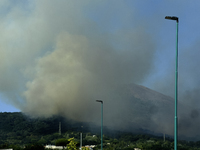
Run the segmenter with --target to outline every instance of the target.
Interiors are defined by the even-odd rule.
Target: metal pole
[[[101,150],[103,150],[103,101],[101,104]]]
[[[82,131],[80,134],[80,150],[82,150]]]
[[[176,20],[176,59],[175,74],[175,111],[174,126],[174,150],[177,150],[177,141],[178,127],[178,123],[177,110],[178,94],[178,23],[179,21],[178,17],[172,16],[174,17],[168,16],[166,16],[165,19]]]
[[[61,135],[61,122],[59,122],[59,135]]]
[[[178,122],[177,109],[178,105],[177,107],[178,95],[178,22],[177,20],[176,27],[176,66],[175,81],[175,122],[174,127],[175,125],[174,134],[174,150],[177,150],[177,143],[178,127]]]
[[[101,150],[103,150],[103,101],[101,100],[96,100],[96,101],[101,103]]]

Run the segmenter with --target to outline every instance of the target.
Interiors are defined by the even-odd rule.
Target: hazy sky
[[[121,85],[133,83],[143,85],[167,95],[174,97],[175,55],[176,33],[176,21],[164,20],[165,16],[175,16],[179,17],[179,99],[193,109],[199,109],[200,72],[198,67],[200,63],[199,55],[200,39],[200,32],[199,28],[200,22],[200,4],[199,0],[188,1],[184,0],[156,0],[152,1],[146,0],[125,0],[121,1],[111,0],[86,0],[82,1],[64,0],[1,0],[0,3],[0,74],[0,112],[6,112],[21,111],[35,115],[49,116],[55,114],[66,113],[70,117],[82,117],[80,113],[86,116],[97,107],[90,103],[97,99],[107,99],[112,97],[112,89]],[[83,107],[88,111],[83,113]]]

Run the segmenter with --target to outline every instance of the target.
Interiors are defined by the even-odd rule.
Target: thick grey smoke
[[[1,93],[4,96],[17,107],[23,111],[34,116],[50,116],[56,114],[62,114],[77,120],[81,119],[84,120],[93,114],[99,105],[95,103],[95,99],[103,99],[106,101],[114,101],[115,89],[121,85],[134,82],[141,83],[151,70],[155,49],[155,43],[150,35],[147,31],[147,26],[137,23],[139,19],[129,13],[134,13],[131,9],[127,9],[127,5],[122,2],[114,2],[112,8],[96,11],[96,9],[104,8],[108,3],[104,1],[99,1],[95,2],[89,1],[80,2],[66,1],[35,1],[27,2],[25,1],[13,3],[12,1],[5,2],[3,1],[1,6],[8,8],[3,12],[5,16],[1,18],[1,58]],[[136,23],[132,24],[134,19]],[[110,103],[109,107],[114,104]],[[124,102],[119,102],[119,105]]]
[[[151,78],[154,74],[159,75],[159,71],[156,68],[156,64],[160,40],[155,40],[158,35],[153,31],[159,31],[164,20],[158,23],[153,16],[153,21],[146,17],[146,20],[141,18],[142,14],[134,1],[131,8],[128,3],[120,1],[93,1],[89,0],[81,1],[67,1],[63,0],[57,1],[42,0],[28,1],[23,1],[0,1],[0,36],[0,70],[1,74],[0,79],[0,87],[1,95],[4,99],[26,113],[33,116],[43,116],[48,117],[52,115],[59,114],[78,120],[95,122],[100,115],[100,104],[95,102],[96,98],[104,100],[105,118],[105,125],[115,127],[119,129],[126,127],[132,128],[137,127],[172,134],[171,117],[173,114],[170,101],[168,107],[161,104],[154,105],[142,103],[142,107],[140,110],[141,102],[133,101],[135,102],[127,101],[132,98],[126,90],[126,85],[133,83],[146,84],[148,80],[154,79],[149,86],[163,93],[173,97],[171,90],[173,86],[174,79],[172,67],[166,67],[164,76],[162,73],[162,78]],[[184,87],[181,93],[183,99],[191,99],[195,104],[197,99],[199,88],[199,76],[197,72],[188,80],[189,73],[197,69],[191,67],[199,63],[198,58],[194,58],[197,62],[192,63],[193,58],[199,55],[191,55],[184,53],[181,57],[188,61],[187,66],[188,71],[184,72],[182,67],[180,68],[184,73],[180,80],[180,86]],[[185,109],[188,113],[181,111],[180,123],[181,131],[186,131],[185,128],[193,128],[198,121],[199,115],[198,106],[194,107],[191,105]],[[145,116],[146,114],[142,111],[147,108],[150,115],[147,120],[143,119],[140,115]],[[131,117],[129,125],[125,122]],[[188,81],[186,86],[183,81]],[[191,123],[193,118],[196,123]],[[186,101],[182,100],[184,106]],[[163,69],[166,65],[161,65]],[[193,48],[197,49],[198,45]]]
[[[123,84],[128,84],[126,83],[142,80],[144,75],[148,72],[148,68],[151,68],[151,64],[154,47],[151,41],[148,40],[147,35],[143,33],[141,40],[150,41],[148,47],[140,43],[134,42],[135,49],[128,48],[124,50],[116,50],[99,35],[99,39],[90,39],[83,35],[74,35],[67,32],[62,32],[57,36],[55,48],[49,53],[37,60],[35,70],[36,74],[34,79],[27,83],[27,91],[23,93],[26,100],[26,107],[24,110],[32,114],[41,115],[49,115],[61,113],[66,113],[66,115],[75,118],[77,114],[83,116],[96,106],[95,99],[104,99],[108,102],[111,97],[108,97],[115,88]],[[141,58],[143,54],[142,49],[147,52],[142,60]],[[134,33],[131,33],[133,37],[138,35],[138,31]],[[148,50],[151,46],[152,51]],[[137,69],[138,65],[142,67]]]

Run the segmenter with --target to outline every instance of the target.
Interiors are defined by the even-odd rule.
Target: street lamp
[[[179,21],[178,17],[172,16],[166,16],[165,19],[174,20],[176,21],[176,59],[175,74],[175,116],[174,120],[175,118],[174,123],[174,150],[177,150],[177,140],[178,126],[177,122],[178,120],[177,113],[177,109],[178,93],[178,25]]]
[[[96,102],[100,102],[101,104],[101,150],[103,150],[103,101],[101,100],[96,100]]]
[[[82,130],[83,126],[81,126],[80,139],[80,150],[82,150]]]

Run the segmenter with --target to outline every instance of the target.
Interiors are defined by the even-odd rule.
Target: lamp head
[[[101,102],[103,105],[103,101],[101,100],[96,100],[96,102]]]
[[[173,20],[177,20],[175,21],[179,22],[178,19],[178,17],[174,16],[166,16],[165,19]]]

